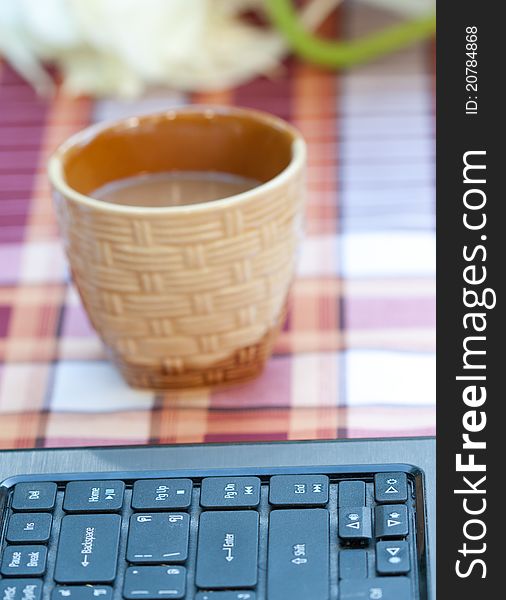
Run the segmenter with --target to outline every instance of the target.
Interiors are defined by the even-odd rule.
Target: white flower
[[[42,62],[54,62],[62,72],[64,88],[74,94],[137,96],[148,86],[165,85],[181,90],[206,90],[227,88],[274,69],[287,51],[285,42],[274,29],[256,27],[240,19],[243,10],[262,10],[263,0],[0,0],[0,51],[23,76],[43,93],[51,88],[52,81],[42,66]],[[315,27],[341,0],[312,0],[302,16],[306,26]],[[405,11],[407,6],[426,9],[431,0],[367,0],[382,5]]]
[[[39,61],[54,62],[63,71],[64,88],[75,94],[84,93],[100,95],[112,93],[128,96],[139,95],[147,85],[165,85],[184,90],[225,88],[275,67],[286,49],[279,35],[271,30],[258,28],[240,21],[239,13],[246,8],[258,8],[262,0],[1,0],[0,5],[0,50],[18,71],[41,91],[47,90],[50,80]]]

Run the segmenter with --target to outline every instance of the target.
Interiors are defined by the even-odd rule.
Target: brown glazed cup
[[[67,140],[49,160],[49,175],[54,191],[56,209],[72,274],[89,318],[127,382],[134,387],[165,389],[226,384],[247,380],[261,372],[284,318],[284,309],[294,270],[296,250],[302,228],[306,150],[302,136],[290,125],[271,115],[247,109],[204,107],[187,107],[90,127]],[[108,203],[92,198],[92,191],[110,182],[139,174],[174,170],[229,172],[262,182],[258,187],[230,197],[206,203],[165,207],[140,207]]]

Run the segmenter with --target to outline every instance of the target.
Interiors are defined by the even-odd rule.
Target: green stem
[[[357,40],[349,41],[333,41],[321,38],[305,29],[298,17],[291,0],[265,0],[267,11],[273,25],[278,29],[288,42],[291,48],[304,59],[323,66],[336,68],[343,67],[349,67],[385,55],[417,41],[430,37],[435,31],[436,18],[434,14],[399,24]]]

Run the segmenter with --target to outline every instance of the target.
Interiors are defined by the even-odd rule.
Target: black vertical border
[[[503,558],[501,544],[506,528],[501,490],[506,487],[505,451],[502,439],[506,440],[506,418],[502,419],[506,396],[501,374],[506,371],[506,355],[504,339],[506,332],[503,308],[504,286],[502,282],[506,276],[506,200],[506,166],[506,153],[503,141],[505,135],[506,91],[504,62],[506,57],[506,27],[500,13],[505,6],[498,1],[439,0],[437,8],[437,356],[437,593],[439,599],[480,600],[506,597],[506,585],[500,575],[506,572],[506,565],[498,568],[499,559]],[[486,314],[487,328],[481,335],[486,335],[484,363],[486,379],[487,401],[477,411],[486,413],[486,427],[480,432],[470,433],[471,439],[486,441],[486,449],[474,451],[476,463],[486,464],[486,473],[456,473],[456,455],[463,452],[463,415],[471,409],[462,402],[463,382],[455,380],[458,375],[477,372],[463,371],[463,339],[467,335],[463,323],[464,313],[478,309],[466,309],[463,302],[463,269],[470,264],[487,266],[487,280],[477,291],[490,287],[497,293],[497,303],[494,309],[479,309]],[[487,224],[482,231],[468,231],[463,224],[463,195],[470,186],[463,183],[463,153],[476,150],[486,150],[486,184],[478,186],[485,191]],[[466,89],[466,27],[478,27],[478,92]],[[479,487],[486,490],[486,494],[468,494],[468,508],[479,509],[484,497],[488,506],[483,514],[473,516],[465,513],[463,506],[464,495],[453,492],[463,488],[463,474],[473,482],[485,475],[487,480]],[[481,540],[467,540],[464,531],[466,520],[481,519],[488,530]],[[482,263],[483,254],[473,263],[463,260],[463,246],[471,248],[481,243],[486,246],[487,257]],[[461,571],[467,571],[475,559],[485,561],[487,572],[483,579],[483,565],[476,563],[467,577],[458,577],[455,562],[461,559]],[[478,111],[476,115],[466,115],[466,101],[477,95]],[[470,523],[467,533],[478,538],[483,530],[479,523]],[[459,553],[465,543],[474,553]]]

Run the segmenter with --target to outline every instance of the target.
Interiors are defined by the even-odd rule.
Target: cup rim
[[[295,172],[303,166],[307,151],[306,143],[301,133],[293,126],[284,120],[267,112],[248,108],[208,105],[180,105],[164,111],[157,111],[93,124],[75,133],[58,146],[49,158],[47,170],[49,179],[54,188],[64,196],[81,205],[109,213],[137,215],[159,215],[200,213],[233,206],[244,202],[259,192],[266,192],[284,183]],[[63,168],[63,157],[71,149],[88,141],[103,131],[110,129],[127,129],[137,127],[143,121],[175,118],[178,114],[190,114],[198,113],[211,119],[214,115],[243,115],[261,121],[274,128],[289,133],[292,137],[292,156],[287,166],[272,178],[244,192],[207,202],[197,203],[186,205],[155,207],[125,205],[106,202],[81,193],[70,186],[65,179]]]

